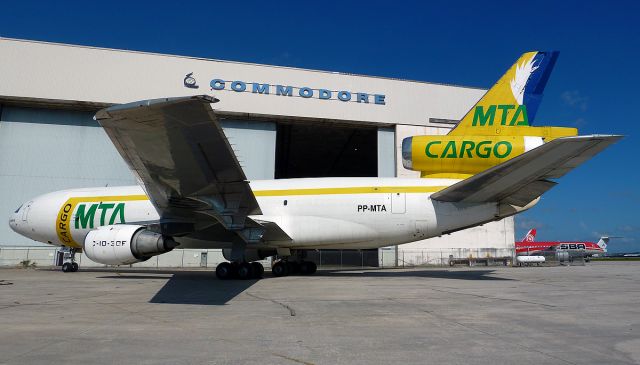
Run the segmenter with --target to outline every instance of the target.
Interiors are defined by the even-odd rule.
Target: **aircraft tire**
[[[316,273],[317,271],[317,267],[316,263],[309,261],[306,262],[309,264],[309,270],[308,275],[312,275]]]
[[[73,267],[71,263],[67,262],[62,264],[62,270],[64,273],[71,272],[73,271]]]
[[[72,272],[77,272],[79,269],[79,265],[76,263],[74,262],[70,265],[72,265]]]
[[[314,274],[317,270],[317,266],[314,262],[308,261],[304,261],[300,263],[299,268],[301,274],[304,275],[310,275]]]
[[[282,261],[280,261],[275,263],[272,267],[272,272],[274,276],[278,277],[285,276],[289,274],[289,269],[287,263]]]
[[[251,265],[253,269],[253,278],[257,279],[261,279],[263,277],[264,271],[264,267],[261,263],[257,262],[252,262]]]
[[[249,263],[245,262],[243,262],[238,265],[237,272],[237,274],[238,278],[244,280],[253,278],[254,272],[253,266]]]
[[[221,280],[225,280],[230,279],[233,275],[233,268],[231,264],[227,262],[221,262],[216,268],[216,277]]]
[[[300,263],[299,263],[295,261],[289,261],[285,264],[287,264],[288,270],[288,275],[292,275],[300,273]]]

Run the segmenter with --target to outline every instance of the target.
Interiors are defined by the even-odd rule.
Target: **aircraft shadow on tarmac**
[[[258,280],[217,280],[214,272],[200,271],[140,270],[118,270],[115,276],[113,270],[82,270],[107,273],[112,275],[101,276],[97,278],[126,280],[167,279],[166,275],[171,275],[164,286],[150,299],[149,303],[211,305],[224,305],[256,283]],[[334,277],[392,278],[415,277],[479,281],[486,280],[492,281],[513,280],[490,275],[494,270],[436,270],[432,269],[422,270],[418,269],[398,271],[370,269],[363,269],[319,270],[315,275],[329,278]],[[262,280],[280,280],[267,272]]]
[[[150,301],[150,303],[186,304],[211,305],[223,305],[235,297],[243,292],[257,282],[257,280],[219,280],[215,277],[215,273],[193,272],[180,272],[174,274],[167,282],[164,286]]]
[[[487,280],[494,281],[513,280],[506,278],[498,277],[489,275],[495,271],[493,270],[436,270],[432,269],[424,270],[417,269],[398,271],[376,270],[365,270],[361,271],[357,269],[352,269],[348,270],[333,270],[319,271],[314,275],[319,276],[325,276],[329,277],[333,276],[346,277],[384,277],[388,278],[393,277],[414,277],[435,278],[446,279],[469,280]]]
[[[178,304],[213,305],[223,305],[250,287],[258,281],[256,280],[218,280],[214,272],[198,271],[165,271],[167,270],[150,271],[118,270],[116,275],[99,276],[98,279],[143,280],[151,279],[160,280],[166,280],[168,277],[163,275],[171,274],[164,286],[148,301],[151,303]]]

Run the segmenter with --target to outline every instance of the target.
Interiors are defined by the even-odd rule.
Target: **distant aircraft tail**
[[[601,237],[599,241],[597,243],[598,246],[603,249],[604,252],[607,252],[607,249],[608,243],[610,239],[609,237]]]
[[[522,239],[521,242],[533,242],[535,241],[535,237],[537,232],[536,229],[530,229],[527,233]]]
[[[603,249],[604,252],[608,252],[607,251],[608,244],[611,238],[622,238],[618,236],[602,236],[598,242],[596,243],[599,247]]]

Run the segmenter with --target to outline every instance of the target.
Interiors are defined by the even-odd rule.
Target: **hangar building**
[[[102,129],[92,118],[96,110],[113,104],[160,97],[211,94],[221,100],[215,106],[221,118],[224,129],[249,179],[349,176],[417,177],[419,173],[403,169],[400,151],[402,139],[410,135],[445,134],[486,91],[476,88],[276,66],[21,40],[0,38],[0,215],[8,215],[29,198],[51,191],[79,187],[135,184],[135,180]],[[512,217],[438,238],[379,250],[381,263],[424,263],[443,256],[513,256],[514,226]],[[14,233],[4,222],[0,227],[0,245],[25,245],[35,243]]]

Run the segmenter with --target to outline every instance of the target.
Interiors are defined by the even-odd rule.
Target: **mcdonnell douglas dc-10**
[[[91,260],[108,265],[124,265],[143,261],[176,248],[220,248],[229,261],[218,265],[215,272],[219,278],[259,278],[265,270],[258,260],[273,256],[272,272],[276,277],[292,273],[313,274],[317,265],[305,259],[308,249],[368,249],[401,244],[438,236],[511,216],[535,206],[541,195],[557,184],[553,182],[622,137],[614,135],[577,135],[577,129],[571,128],[529,125],[534,118],[545,86],[557,58],[557,52],[530,52],[522,55],[446,136],[413,136],[402,140],[402,159],[404,168],[421,172],[421,178],[314,178],[248,181],[221,127],[212,104],[219,101],[208,95],[148,100],[113,106],[99,111],[95,117],[139,181],[140,186],[77,189],[54,192],[34,198],[17,209],[9,220],[12,230],[32,239],[68,248],[69,252],[62,267],[63,271],[77,271],[74,254],[82,250]]]

